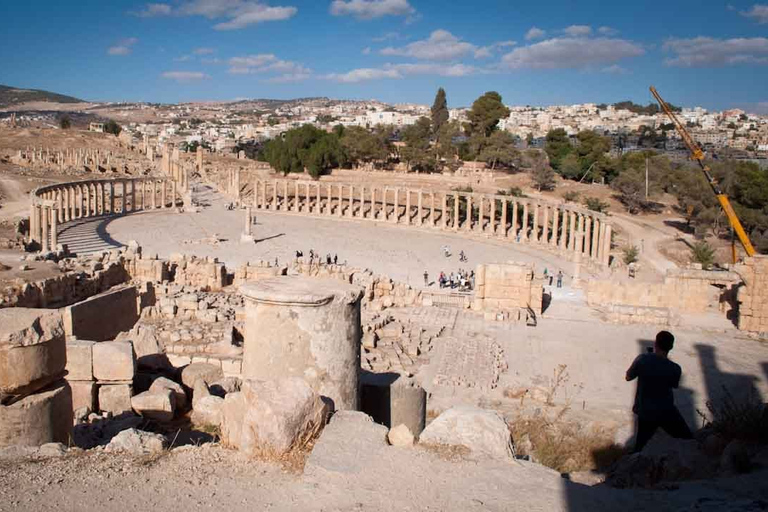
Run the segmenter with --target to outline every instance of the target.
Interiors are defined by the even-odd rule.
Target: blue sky
[[[431,103],[438,86],[446,89],[450,106],[467,106],[484,91],[495,90],[511,105],[540,105],[629,100],[648,104],[652,99],[647,87],[653,83],[670,103],[719,109],[737,107],[768,113],[768,3],[711,1],[629,2],[582,1],[516,2],[509,0],[481,0],[458,2],[435,0],[156,0],[149,3],[120,0],[1,0],[0,5],[0,84],[45,89],[91,100],[168,102],[321,96],[403,102]]]

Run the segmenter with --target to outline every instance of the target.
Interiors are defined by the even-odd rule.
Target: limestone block
[[[66,366],[67,374],[68,381],[89,381],[93,380],[93,351],[94,341],[82,340],[74,340],[66,342],[67,358],[67,362]]]
[[[186,409],[188,402],[187,396],[182,385],[167,378],[163,377],[159,377],[153,381],[148,391],[151,393],[161,393],[168,390],[171,391],[174,396],[175,409],[182,410]]]
[[[95,411],[96,409],[97,387],[95,381],[76,381],[68,380],[71,389],[72,397],[72,407],[74,411],[86,407],[91,411]]]
[[[138,295],[135,285],[108,291],[67,307],[63,311],[64,326],[66,335],[88,340],[101,341],[114,339],[121,331],[129,331],[138,320]]]
[[[221,364],[222,370],[225,376],[230,377],[230,376],[237,377],[241,376],[242,370],[242,360],[238,359],[222,359]]]
[[[202,398],[196,402],[191,418],[192,423],[197,426],[210,426],[219,427],[222,422],[222,416],[225,399],[218,396],[209,395]]]
[[[131,341],[113,341],[109,342],[96,343],[93,347],[93,373],[96,380],[101,381],[131,381],[135,373],[135,358]]]
[[[159,434],[141,431],[133,428],[129,428],[118,433],[104,449],[109,452],[123,452],[135,455],[140,455],[157,454],[162,452],[166,441],[165,437]]]
[[[162,422],[167,422],[173,419],[175,412],[175,397],[173,391],[169,389],[157,389],[153,392],[149,391],[135,395],[131,399],[131,405],[134,411],[146,418]]]
[[[114,415],[118,415],[132,410],[131,401],[131,385],[127,384],[111,384],[107,385],[99,385],[98,394],[98,407],[101,412],[110,412]]]
[[[301,447],[305,443],[311,441],[322,430],[329,412],[328,406],[321,398],[303,379],[295,377],[269,381],[244,381],[241,392],[227,395],[223,408],[222,429],[222,439],[225,444],[237,448],[250,455],[281,455]]]
[[[499,413],[492,411],[469,406],[456,406],[444,412],[424,429],[419,438],[419,444],[430,445],[463,446],[469,449],[473,457],[480,457],[498,459],[510,459],[512,455],[511,437],[507,424]]]
[[[61,378],[66,364],[66,348],[62,318],[57,311],[26,308],[0,308],[0,395],[22,395],[36,391]]]
[[[183,369],[181,375],[182,384],[188,389],[194,389],[195,383],[198,379],[202,379],[207,383],[216,381],[222,379],[224,375],[221,367],[205,362],[194,362]]]
[[[369,469],[368,457],[373,458],[379,456],[387,457],[383,451],[389,449],[387,445],[387,428],[373,422],[371,418],[362,412],[354,411],[338,411],[332,418],[317,441],[306,463],[305,473],[313,474],[321,477],[327,472],[341,473],[346,475],[360,473]],[[368,454],[362,458],[360,454]]]
[[[0,448],[13,445],[28,446],[39,446],[47,443],[58,442],[65,444],[69,444],[72,432],[73,420],[72,398],[71,389],[65,380],[61,379],[48,387],[38,392],[9,405],[0,405]]]
[[[425,391],[412,379],[393,373],[378,374],[366,373],[361,377],[361,410],[372,417],[374,421],[391,428],[403,423],[414,435],[419,435],[425,427],[427,395]]]
[[[399,424],[388,432],[387,438],[390,444],[394,446],[412,446],[414,443],[414,436],[405,424]]]

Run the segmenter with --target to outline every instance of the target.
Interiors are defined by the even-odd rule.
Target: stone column
[[[518,232],[518,203],[515,199],[512,202],[512,219],[511,230],[509,236],[517,240]]]
[[[528,222],[529,206],[528,202],[523,202],[523,213],[521,225],[521,241],[528,241]]]
[[[568,210],[561,210],[561,230],[559,244],[559,250],[565,250],[568,238]]]
[[[422,199],[423,193],[421,189],[418,190],[418,195],[417,204],[418,214],[417,225],[421,226],[423,224],[423,220]]]
[[[325,214],[327,215],[331,215],[332,213],[333,204],[332,191],[332,186],[330,183],[326,185],[326,193],[327,197],[326,210]]]
[[[299,186],[299,182],[295,180],[294,185],[294,200],[293,211],[295,212],[299,212],[300,210],[300,205]]]
[[[35,239],[36,227],[36,205],[32,204],[30,207],[29,226],[29,234],[27,240],[28,243],[32,243]]]
[[[394,202],[393,217],[392,222],[397,224],[399,221],[399,187],[395,187],[394,192]]]
[[[490,206],[490,212],[489,210],[490,220],[489,225],[485,232],[495,236],[496,230],[496,213],[495,209],[496,207],[497,201],[495,196],[489,196]]]
[[[508,201],[505,196],[501,196],[500,198],[502,205],[502,210],[499,225],[498,235],[502,237],[506,237],[507,233],[507,217]]]
[[[320,183],[314,184],[315,189],[316,201],[314,211],[315,214],[322,214],[322,198],[321,187]]]
[[[472,196],[467,194],[466,199],[466,224],[463,230],[471,231],[472,227]]]
[[[171,207],[174,208],[176,207],[177,187],[177,182],[172,180],[171,185]]]
[[[589,256],[591,244],[591,231],[592,217],[585,214],[584,219],[584,243],[583,252]]]
[[[433,227],[437,226],[436,225],[436,221],[435,214],[436,210],[435,205],[435,194],[432,190],[432,192],[430,192],[430,225]]]
[[[575,238],[576,220],[576,216],[575,212],[569,211],[569,231],[570,235],[568,241],[567,248],[570,252],[575,250]]]
[[[448,212],[447,207],[447,194],[442,192],[441,207],[442,205],[441,214],[441,219],[442,229],[447,229],[447,216]]]
[[[51,207],[47,205],[42,205],[42,225],[41,248],[41,252],[49,252],[49,225],[51,221],[56,217],[56,213]]]
[[[453,230],[458,232],[459,226],[459,220],[460,208],[459,204],[460,198],[461,200],[460,196],[457,192],[456,194],[452,194],[454,198],[454,207]]]
[[[410,189],[406,189],[406,199],[405,220],[405,224],[410,226],[411,222],[411,193]]]
[[[559,211],[557,206],[551,206],[552,214],[552,229],[551,238],[549,242],[551,247],[556,247],[557,245],[558,231],[559,227],[558,223]]]
[[[51,217],[51,250],[56,251],[58,243],[57,230],[58,226],[57,219],[55,215]]]
[[[131,212],[136,211],[136,180],[132,180],[130,181],[131,187],[131,191],[130,195],[131,199]],[[174,198],[174,205],[175,203],[175,196]]]
[[[593,261],[597,259],[598,249],[598,243],[601,223],[599,219],[595,217],[594,224],[592,232],[592,239],[590,251],[590,257]]]
[[[354,185],[350,183],[349,188],[349,195],[348,193],[349,201],[349,207],[347,213],[347,217],[351,218],[353,217],[354,195]]]
[[[240,290],[245,299],[246,335],[244,340],[242,374],[243,379],[273,380],[289,377],[302,377],[319,394],[331,399],[336,410],[355,410],[359,409],[361,331],[360,324],[360,307],[363,291],[361,287],[335,280],[292,276],[265,279],[242,285]]]
[[[337,215],[337,216],[341,217],[343,213],[343,189],[344,185],[343,184],[339,184],[338,206]]]
[[[538,223],[539,219],[539,213],[540,207],[537,202],[534,207],[533,215],[533,219],[532,224],[533,222],[532,232],[533,242],[539,243]]]
[[[477,231],[482,233],[484,230],[484,214],[485,198],[481,194],[479,203],[478,220],[478,224],[476,228]]]
[[[109,214],[115,214],[115,187],[113,181],[108,181],[109,193]],[[161,195],[163,202],[163,208],[164,206],[164,189]]]
[[[603,242],[603,251],[601,259],[601,263],[605,265],[609,265],[610,261],[611,240],[612,230],[612,225],[605,223],[605,234]]]
[[[361,218],[366,218],[364,217],[365,209],[365,186],[361,184],[360,193],[360,207],[358,213],[358,217]]]
[[[271,206],[272,211],[277,211],[279,207],[278,198],[278,191],[279,183],[277,180],[273,180],[273,200]],[[318,184],[318,188],[319,190],[319,186]]]
[[[167,206],[167,200],[166,193],[167,183],[165,180],[161,180],[160,184],[161,188],[161,198],[162,208],[166,208]]]
[[[583,226],[583,215],[577,212],[576,217],[577,217],[576,222],[576,241],[574,251],[581,254],[581,248],[583,248],[583,237],[584,233]]]

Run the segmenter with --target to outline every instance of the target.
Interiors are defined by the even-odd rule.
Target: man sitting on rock
[[[674,337],[669,331],[660,331],[656,336],[653,350],[638,356],[626,372],[626,381],[638,380],[633,412],[637,415],[637,436],[633,453],[640,452],[660,426],[671,437],[682,439],[693,439],[690,429],[674,403],[673,388],[678,388],[681,376],[681,367],[667,358],[674,345]]]

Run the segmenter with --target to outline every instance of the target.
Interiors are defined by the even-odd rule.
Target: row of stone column
[[[67,221],[104,215],[123,214],[140,210],[171,207],[175,205],[177,194],[176,181],[151,179],[138,179],[132,180],[90,181],[59,184],[40,188],[33,192],[33,199],[30,214],[29,242],[39,242],[44,252],[56,246],[57,226]]]
[[[25,151],[19,150],[18,156],[31,162],[38,162],[52,165],[56,164],[73,166],[88,165],[98,166],[104,164],[109,167],[111,163],[112,151],[102,151],[97,149],[79,148],[61,149],[39,148],[27,148]]]
[[[358,184],[330,183],[284,180],[267,181],[257,180],[254,184],[253,207],[257,209],[375,220],[408,225],[426,226],[448,230],[482,234],[522,242],[538,243],[556,249],[578,254],[607,265],[610,249],[611,227],[602,215],[563,206],[506,196],[456,192],[428,192],[398,187],[383,186],[373,187]]]

